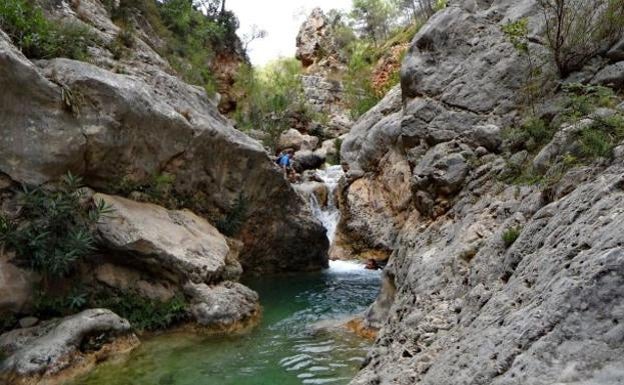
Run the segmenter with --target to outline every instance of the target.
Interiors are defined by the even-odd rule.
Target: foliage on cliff
[[[111,17],[124,31],[132,31],[137,22],[139,16],[147,20],[160,39],[165,42],[164,47],[153,47],[167,58],[176,71],[189,83],[204,86],[210,95],[217,90],[216,80],[210,66],[219,52],[229,52],[236,55],[243,55],[240,41],[236,35],[238,21],[235,15],[219,6],[222,3],[218,0],[205,1],[189,0],[166,0],[162,1],[148,0],[121,0],[117,8],[111,0],[106,1]]]
[[[26,0],[1,0],[0,5],[0,28],[7,33],[13,42],[27,57],[35,59],[47,59],[57,57],[66,57],[81,60],[86,59],[88,55],[87,50],[88,46],[95,43],[96,39],[87,27],[74,23],[56,22],[50,21],[45,17],[41,8]]]
[[[238,128],[244,131],[259,130],[267,134],[265,144],[273,148],[282,132],[292,127],[293,119],[312,119],[312,114],[305,102],[300,76],[302,72],[301,64],[294,59],[280,59],[269,64],[263,68],[257,69],[247,66],[239,72],[235,86],[236,92],[245,96],[238,104],[234,117],[238,123]]]

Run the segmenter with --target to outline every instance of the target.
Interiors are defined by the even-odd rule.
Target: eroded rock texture
[[[390,257],[380,297],[365,315],[365,323],[381,330],[362,371],[350,382],[354,385],[473,384],[619,384],[624,382],[622,346],[624,252],[622,245],[621,223],[624,219],[624,200],[621,147],[614,148],[613,157],[571,167],[545,187],[534,184],[509,184],[504,178],[510,167],[532,167],[547,175],[571,148],[572,139],[590,121],[616,113],[614,109],[599,110],[574,125],[563,125],[541,152],[513,151],[505,146],[502,130],[518,122],[523,113],[522,77],[526,74],[526,61],[517,55],[500,30],[504,24],[527,16],[531,36],[540,36],[543,27],[535,1],[456,1],[433,16],[415,37],[402,67],[401,90],[393,90],[380,104],[360,119],[342,145],[342,157],[350,167],[341,193],[343,216],[337,236],[339,243],[359,246],[348,251],[355,255]],[[600,57],[588,67],[570,78],[618,87],[618,65]],[[504,235],[512,228],[520,234],[515,242]],[[617,59],[618,44],[604,53]]]

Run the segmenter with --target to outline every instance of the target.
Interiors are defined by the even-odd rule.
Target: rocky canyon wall
[[[349,169],[341,190],[342,219],[336,239],[342,253],[388,259],[381,296],[366,314],[366,324],[379,329],[379,336],[354,385],[391,384],[620,384],[624,379],[622,369],[624,254],[621,230],[624,208],[622,146],[616,143],[611,155],[559,169],[565,157],[575,152],[573,135],[602,117],[622,116],[624,105],[616,96],[612,105],[595,110],[578,121],[558,124],[556,134],[541,149],[514,149],[505,133],[510,126],[519,125],[526,113],[522,91],[528,64],[509,42],[501,27],[526,17],[532,51],[548,55],[539,37],[545,32],[542,17],[535,1],[489,1],[457,0],[433,16],[415,37],[402,66],[401,85],[357,122],[342,144],[342,157]],[[607,47],[585,67],[562,82],[607,85],[622,92],[621,43]],[[553,122],[562,110],[560,85],[543,84],[552,94],[535,109],[538,118]],[[514,165],[524,171],[542,169],[549,179],[542,183],[511,183],[506,175]],[[543,72],[554,72],[545,61]]]
[[[173,75],[168,63],[150,47],[143,31],[137,31],[133,47],[122,59],[115,59],[108,48],[121,29],[111,21],[107,10],[97,1],[83,1],[78,3],[62,2],[50,11],[59,19],[79,23],[97,34],[100,43],[90,48],[90,63],[64,59],[29,61],[13,46],[6,35],[0,35],[0,83],[5,90],[1,97],[2,129],[0,171],[16,182],[36,185],[52,181],[69,171],[83,176],[89,186],[104,192],[116,192],[120,184],[128,182],[135,185],[148,184],[155,175],[168,174],[174,178],[173,191],[199,211],[217,216],[227,214],[237,198],[244,197],[249,207],[239,238],[245,243],[240,260],[249,272],[317,269],[326,263],[324,229],[307,211],[305,203],[300,200],[273,164],[260,144],[234,129],[200,87],[188,85]],[[298,249],[301,244],[314,245]]]

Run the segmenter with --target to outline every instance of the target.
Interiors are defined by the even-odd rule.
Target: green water
[[[337,322],[362,311],[374,300],[379,288],[379,274],[345,262],[339,262],[324,273],[265,278],[244,282],[260,294],[263,311],[262,323],[247,334],[233,337],[199,337],[186,334],[170,334],[154,337],[146,341],[123,362],[103,364],[85,378],[79,379],[74,385],[260,385],[347,384],[358,369],[366,354],[369,342],[340,329]]]

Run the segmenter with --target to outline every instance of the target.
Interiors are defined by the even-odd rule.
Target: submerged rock
[[[0,336],[0,350],[9,355],[0,365],[0,380],[5,380],[7,384],[26,385],[43,383],[48,384],[61,383],[69,377],[88,371],[98,362],[105,360],[112,355],[130,351],[140,343],[132,332],[130,324],[110,311],[102,309],[91,309],[62,319],[50,321],[35,327],[15,330]]]

